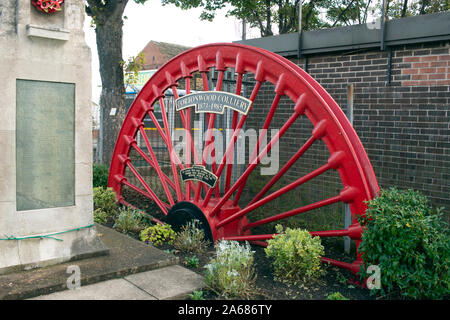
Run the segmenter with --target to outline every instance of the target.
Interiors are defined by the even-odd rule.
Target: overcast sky
[[[241,38],[241,31],[242,25],[238,20],[232,17],[228,18],[225,17],[225,10],[221,11],[213,22],[201,21],[198,19],[202,9],[182,10],[172,5],[162,6],[159,0],[153,0],[144,5],[137,4],[130,0],[125,11],[125,15],[128,19],[124,20],[123,55],[125,61],[128,57],[137,55],[146,45],[151,40],[171,43],[194,47],[203,44],[219,42],[232,42]],[[86,42],[91,47],[92,53],[92,69],[93,101],[98,102],[101,82],[98,70],[98,56],[96,47],[95,32],[94,28],[90,27],[91,18],[86,16],[85,25]],[[247,30],[248,38],[254,37],[258,37],[258,30]]]

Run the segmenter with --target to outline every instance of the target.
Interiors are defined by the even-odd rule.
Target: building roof
[[[144,54],[145,58],[144,70],[158,69],[160,67],[165,63],[177,55],[191,48],[191,47],[184,46],[176,44],[155,41],[151,40],[145,47],[141,52],[145,53]]]
[[[162,42],[150,41],[153,42],[160,49],[161,53],[165,54],[166,55],[170,58],[174,57],[180,53],[185,51],[191,48],[191,47],[184,46],[176,44]]]

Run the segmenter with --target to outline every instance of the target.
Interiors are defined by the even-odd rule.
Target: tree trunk
[[[272,21],[270,20],[272,19],[271,12],[271,0],[266,0],[266,28],[264,37],[265,36],[272,36],[273,34],[271,24]]]
[[[313,12],[315,3],[313,2],[315,1],[311,0],[308,7],[308,12],[305,17],[304,30],[307,31],[309,30],[309,22]]]
[[[406,16],[408,3],[408,0],[404,0],[404,3],[403,4],[401,16],[402,18]]]
[[[426,13],[426,10],[425,10],[428,5],[429,1],[427,0],[423,0],[421,1],[420,14],[422,15]]]
[[[122,65],[122,39],[123,33],[122,28],[123,22],[121,13],[117,15],[112,15],[108,17],[96,26],[96,34],[97,46],[102,84],[102,88],[100,100],[100,105],[102,124],[102,156],[101,160],[103,164],[110,166],[112,156],[119,131],[125,117],[125,93],[123,72]]]

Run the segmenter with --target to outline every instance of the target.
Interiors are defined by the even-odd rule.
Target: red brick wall
[[[432,43],[392,47],[391,80],[390,84],[386,83],[388,68],[388,52],[376,50],[338,53],[310,56],[308,63],[308,73],[324,87],[345,111],[347,98],[347,86],[354,83],[354,126],[370,158],[381,187],[396,186],[403,189],[412,188],[421,191],[431,199],[435,206],[446,206],[446,211],[450,212],[450,42]],[[300,120],[296,125],[293,132],[285,137],[280,145],[281,163],[290,157],[311,134],[311,127],[307,122]],[[329,155],[323,146],[317,147],[300,159],[298,165],[289,173],[292,178],[301,176],[324,163]],[[265,85],[246,127],[261,127],[271,103],[273,88]],[[325,176],[314,180],[308,188],[311,197],[318,198],[334,194],[342,187],[336,176]],[[281,103],[273,126],[281,125],[293,108],[289,103]],[[304,58],[291,60],[304,68]]]
[[[446,86],[450,85],[450,55],[423,55],[419,56],[413,56],[403,57],[403,63],[411,63],[411,67],[401,69],[403,75],[408,76],[402,82],[402,86]]]

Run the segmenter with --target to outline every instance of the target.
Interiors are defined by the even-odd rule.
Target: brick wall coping
[[[302,55],[339,51],[366,49],[380,47],[380,43],[382,39],[380,23],[374,23],[349,26],[330,29],[307,31],[302,33]],[[386,22],[385,31],[385,46],[392,46],[435,41],[450,40],[450,11],[438,13],[391,20]],[[296,56],[299,49],[299,33],[291,33],[261,38],[245,40],[235,42],[262,48],[279,54],[283,56]]]

